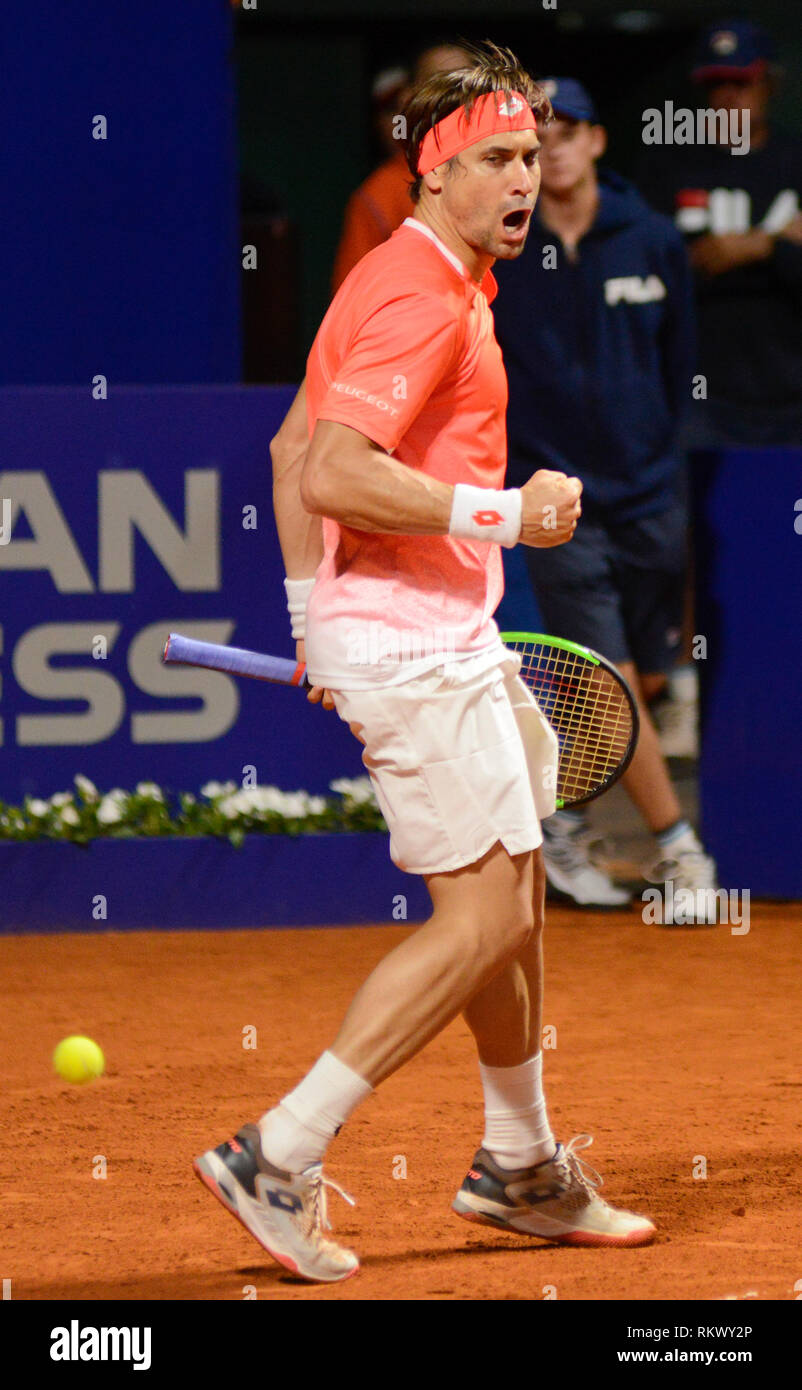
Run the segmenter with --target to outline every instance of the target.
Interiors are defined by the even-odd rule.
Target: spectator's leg
[[[550,549],[527,548],[524,552],[534,592],[543,616],[543,631],[590,647],[615,660],[628,652],[619,598],[613,580],[606,530],[586,514],[570,544]],[[559,897],[589,908],[613,908],[625,906],[631,899],[629,890],[618,887],[604,870],[590,860],[588,849],[587,825],[583,807],[569,813],[559,812],[543,821],[543,855],[551,897]]]
[[[666,679],[659,675],[646,675],[640,679],[633,662],[618,662],[618,668],[631,687],[636,698],[640,719],[640,736],[634,757],[622,780],[627,791],[650,829],[656,834],[681,820],[681,808],[670,778],[666,763],[661,751],[657,733],[648,710],[648,692],[656,681]]]
[[[653,882],[672,880],[674,893],[684,889],[693,894],[694,907],[685,918],[685,924],[713,925],[717,920],[716,867],[712,859],[707,855],[692,826],[684,819],[644,697],[644,685],[649,683],[650,676],[639,677],[634,662],[618,663],[619,669],[629,682],[637,699],[641,723],[638,746],[629,768],[622,779],[626,789],[657,841],[657,862],[649,872]]]
[[[663,673],[658,673],[653,675],[640,674],[638,678],[642,697],[649,706],[665,689],[669,678]]]

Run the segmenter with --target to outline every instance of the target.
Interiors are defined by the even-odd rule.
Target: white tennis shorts
[[[407,872],[425,874],[448,872],[477,861],[499,840],[511,855],[533,850],[543,842],[539,821],[554,813],[558,745],[556,736],[519,675],[520,657],[512,653],[491,669],[476,670],[482,663],[471,658],[445,664],[402,684],[369,690],[331,692],[338,713],[364,745],[363,760],[390,832],[390,854],[394,862]]]

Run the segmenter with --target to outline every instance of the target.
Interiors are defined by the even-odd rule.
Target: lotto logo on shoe
[[[265,1188],[265,1193],[271,1206],[275,1207],[281,1210],[291,1212],[300,1212],[302,1209],[302,1203],[300,1198],[296,1195],[290,1192],[269,1188]]]
[[[474,512],[471,519],[477,526],[489,527],[502,525],[504,521],[503,517],[497,510],[486,509]]]

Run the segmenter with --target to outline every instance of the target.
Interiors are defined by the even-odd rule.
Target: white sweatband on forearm
[[[287,597],[287,605],[291,620],[291,635],[294,640],[303,640],[306,632],[306,608],[308,599],[315,582],[315,577],[299,580],[284,579],[284,585]]]
[[[498,543],[508,548],[517,545],[520,536],[522,520],[522,498],[520,489],[495,490],[481,488],[459,483],[454,488],[449,534],[458,538]]]

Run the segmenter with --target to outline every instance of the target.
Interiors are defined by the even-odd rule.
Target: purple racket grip
[[[182,664],[203,667],[275,683],[308,687],[305,664],[282,658],[235,647],[207,642],[187,637],[178,633],[170,633],[165,644],[162,660],[167,664]]]

